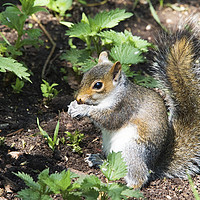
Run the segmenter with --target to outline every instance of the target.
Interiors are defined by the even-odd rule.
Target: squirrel
[[[123,72],[120,62],[112,63],[108,58],[108,54],[104,51],[100,54],[97,65],[84,74],[75,100],[69,106],[68,113],[73,117],[89,117],[102,132],[103,146],[103,151],[106,156],[111,152],[121,152],[124,160],[127,166],[128,172],[125,178],[127,185],[136,189],[140,188],[154,178],[165,177],[174,178],[172,177],[187,178],[187,174],[194,175],[200,172],[200,37],[199,33],[195,31],[196,27],[191,23],[183,28],[172,33],[161,34],[157,41],[157,50],[154,50],[153,62],[151,66],[152,71],[155,78],[160,81],[166,93],[167,102],[156,91],[135,84],[129,80]]]

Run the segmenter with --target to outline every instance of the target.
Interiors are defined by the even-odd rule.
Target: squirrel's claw
[[[102,155],[98,153],[99,154],[87,154],[85,159],[83,160],[88,163],[89,167],[98,166],[98,167],[103,164],[103,157],[102,159],[103,156]]]

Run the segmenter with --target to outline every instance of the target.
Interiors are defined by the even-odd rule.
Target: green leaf
[[[142,195],[141,191],[137,190],[133,190],[133,189],[128,188],[124,190],[123,190],[121,194],[128,197],[134,197],[139,199],[140,198],[144,198],[143,193]]]
[[[73,66],[79,66],[79,65],[81,66],[83,62],[85,62],[88,58],[89,60],[90,53],[89,51],[85,49],[81,50],[75,49],[69,49],[71,50],[67,50],[66,53],[62,54],[61,59],[64,59],[72,63]]]
[[[51,0],[35,0],[34,2],[34,6],[46,6],[49,2]]]
[[[20,10],[16,7],[12,7],[10,6],[8,7],[7,7],[5,11],[0,14],[0,19],[1,23],[8,26],[9,28],[17,30],[18,34],[20,33],[21,35],[23,27],[23,26],[25,22],[26,18],[26,16],[22,15]]]
[[[192,191],[195,198],[195,200],[200,200],[200,197],[196,188],[195,189],[195,185],[190,175],[188,174],[187,173],[189,183]]]
[[[91,57],[90,59],[86,59],[81,65],[81,69],[80,67],[81,72],[85,73],[86,72],[96,65],[97,65],[98,61],[98,58],[95,59]]]
[[[70,8],[72,4],[72,0],[51,0],[47,5],[48,8],[56,12],[57,12],[62,16],[64,16],[65,12]]]
[[[144,40],[137,36],[131,36],[133,37],[129,40],[133,42],[134,42],[135,47],[142,51],[143,52],[147,52],[148,51],[148,47],[152,46],[152,44],[148,42],[145,40]]]
[[[81,22],[88,24],[89,24],[89,21],[86,15],[84,14],[86,13],[82,13],[82,17]]]
[[[82,192],[82,196],[85,197],[86,200],[93,200],[98,199],[99,193],[99,192],[92,188],[88,189],[90,190],[85,190]]]
[[[140,71],[136,73],[133,73],[135,74],[131,77],[134,77],[134,82],[139,85],[141,85],[145,87],[152,88],[156,88],[156,87],[160,88],[161,87],[157,81],[151,76],[147,75],[142,75]]]
[[[42,194],[38,191],[34,191],[31,189],[26,189],[22,190],[17,193],[19,195],[17,195],[18,197],[23,199],[24,200],[52,200],[52,198],[45,194],[41,195]]]
[[[96,176],[94,175],[89,175],[91,176],[86,176],[83,180],[82,185],[81,183],[81,188],[88,189],[93,188],[100,189],[101,183],[100,179]]]
[[[99,178],[94,175],[90,175],[92,176],[85,176],[85,177],[81,179],[81,181],[82,179],[80,188],[82,191],[82,196],[83,196],[88,200],[90,200],[97,199],[99,195],[99,193],[101,186],[101,182]]]
[[[43,180],[47,179],[49,176],[49,168],[48,168],[44,170],[38,175],[38,182],[41,182],[39,183],[43,182]]]
[[[48,12],[48,10],[42,7],[38,6],[36,6],[32,7],[29,11],[30,12],[26,14],[30,16],[31,16],[31,15],[36,13],[39,12]]]
[[[43,130],[39,124],[39,120],[37,117],[37,124],[40,131],[40,134],[47,139],[48,144],[51,149],[54,150],[55,145],[53,141],[52,140],[52,139],[48,134],[47,132]]]
[[[122,198],[121,199],[121,194],[124,189],[124,186],[121,186],[116,183],[111,183],[113,184],[109,184],[108,187],[108,195],[112,198],[110,199],[117,200],[121,200]]]
[[[67,26],[67,27],[71,28],[74,24],[70,22],[66,22],[63,21],[59,22],[63,25]]]
[[[54,135],[53,142],[56,143],[57,146],[59,142],[58,134],[59,128],[59,119],[56,126],[56,127],[54,131]]]
[[[100,37],[106,39],[106,41],[110,41],[108,43],[113,43],[115,45],[119,45],[125,43],[131,45],[133,45],[133,47],[137,48],[141,51],[143,52],[147,52],[148,51],[148,47],[152,45],[145,40],[141,39],[140,37],[134,36],[133,37],[132,33],[126,30],[125,29],[124,33],[120,32],[116,32],[112,30],[108,30],[110,31],[104,31],[98,34]],[[102,41],[105,43],[106,43],[104,40]]]
[[[40,185],[34,181],[32,177],[30,175],[26,174],[23,172],[22,173],[20,172],[16,173],[14,173],[14,174],[23,180],[27,186],[35,190],[39,190],[40,189]]]
[[[89,22],[92,30],[93,31],[97,32],[102,30],[102,29],[115,27],[116,26],[120,23],[119,22],[124,20],[132,16],[133,14],[129,12],[127,12],[123,9],[118,9],[117,7],[117,9],[109,11],[110,12],[104,11],[102,12],[97,14],[94,18],[95,19],[89,18]]]
[[[66,35],[69,35],[71,37],[75,37],[79,38],[84,41],[86,40],[84,39],[88,36],[92,35],[92,32],[90,28],[89,24],[81,22],[78,23],[73,25],[72,26],[70,29],[66,31]]]
[[[167,29],[162,25],[158,16],[151,2],[151,0],[147,0],[147,1],[149,4],[150,10],[152,15],[155,20],[163,29],[163,30],[167,31]]]
[[[34,38],[35,39],[41,36],[41,31],[42,33],[41,29],[29,29],[24,32],[27,33],[30,38]]]
[[[111,57],[116,61],[120,61],[121,64],[136,64],[144,61],[143,56],[142,58],[141,51],[138,49],[133,47],[133,46],[126,44],[120,44],[122,45],[115,46],[111,49],[110,54]]]
[[[127,168],[126,164],[123,159],[120,151],[117,153],[113,152],[109,154],[107,158],[107,161],[103,161],[105,162],[100,166],[102,173],[109,179],[107,180],[113,181],[117,180],[125,176],[126,176],[127,172]]]
[[[67,188],[71,185],[70,172],[68,169],[67,173],[64,169],[61,173],[55,173],[50,175],[47,179],[43,180],[50,189],[51,190],[56,194],[62,193],[60,192],[63,191],[67,190]]]
[[[6,70],[7,70],[14,73],[21,79],[23,78],[29,81],[30,82],[32,81],[29,78],[30,74],[27,72],[27,68],[26,68],[20,63],[19,63],[15,60],[11,58],[7,58],[3,57],[0,56],[0,72],[6,72]]]

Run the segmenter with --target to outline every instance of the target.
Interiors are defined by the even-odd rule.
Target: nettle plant
[[[49,195],[61,195],[62,199],[66,200],[71,199],[81,200],[82,199],[94,200],[97,199],[102,200],[106,200],[110,199],[115,200],[128,199],[129,197],[144,198],[140,191],[130,188],[123,184],[119,183],[113,182],[122,178],[127,174],[127,170],[126,165],[121,156],[121,152],[116,153],[112,152],[112,153],[108,155],[108,158],[103,164],[100,168],[103,174],[106,178],[106,183],[102,182],[97,176],[93,175],[80,177],[76,174],[65,170],[60,173],[56,173],[49,175],[49,169],[45,169],[39,174],[37,183],[34,181],[32,177],[27,174],[19,172],[14,174],[23,179],[26,184],[29,188],[24,189],[18,192],[18,197],[24,200],[28,199],[31,200],[52,199]]]
[[[3,41],[0,41],[0,63],[4,63],[0,65],[0,72],[5,72],[9,71],[12,72],[17,75],[20,79],[23,78],[29,81],[31,80],[29,78],[30,74],[27,68],[22,64],[18,63],[16,60],[17,57],[22,55],[23,53],[23,47],[27,45],[31,45],[37,47],[41,44],[42,44],[42,40],[37,39],[41,33],[41,29],[34,29],[32,28],[25,30],[25,23],[26,21],[31,15],[40,11],[44,11],[47,12],[46,8],[41,7],[41,2],[39,7],[35,4],[35,0],[20,0],[21,6],[21,10],[20,8],[13,4],[9,3],[4,4],[4,6],[7,6],[5,10],[6,11],[1,12],[0,15],[0,23],[7,26],[11,29],[14,29],[17,33],[17,37],[14,44],[11,44],[2,33],[0,33],[2,38],[3,38]]]
[[[143,53],[148,51],[148,47],[152,46],[151,44],[137,36],[133,36],[132,33],[126,30],[123,32],[117,32],[111,29],[119,24],[119,22],[131,17],[133,14],[122,9],[117,9],[109,11],[104,11],[94,16],[94,18],[86,16],[83,12],[81,22],[75,24],[67,22],[60,22],[64,25],[69,27],[65,34],[69,36],[69,42],[71,49],[66,51],[61,57],[61,59],[65,59],[71,62],[73,66],[74,71],[78,73],[84,72],[88,70],[96,64],[97,64],[97,59],[92,58],[93,55],[99,55],[101,51],[105,50],[105,49],[110,51],[110,58],[113,62],[120,61],[123,69],[127,76],[130,77],[136,76],[136,81],[138,84],[143,83],[147,84],[152,82],[152,79],[148,77],[148,82],[144,76],[140,81],[142,76],[137,74],[133,71],[130,70],[130,66],[136,64],[144,62],[145,60]],[[73,38],[78,38],[85,43],[85,48],[79,50],[73,43]]]

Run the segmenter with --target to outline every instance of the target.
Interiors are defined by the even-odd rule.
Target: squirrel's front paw
[[[73,101],[72,101],[68,107],[68,113],[72,118],[79,117],[87,116],[87,115],[89,111],[89,106],[84,104],[78,104],[76,100],[75,100]]]

